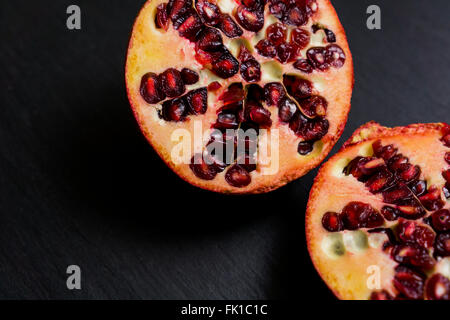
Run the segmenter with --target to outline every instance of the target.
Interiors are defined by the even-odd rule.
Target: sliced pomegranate
[[[181,177],[192,184],[213,191],[228,193],[258,193],[273,190],[305,174],[319,164],[330,151],[343,131],[350,105],[353,80],[353,66],[345,35],[333,8],[328,1],[300,0],[248,0],[221,2],[214,0],[160,0],[145,5],[137,19],[130,43],[126,68],[126,80],[128,97],[144,134],[166,163]],[[318,68],[304,52],[310,45],[310,32],[306,27],[323,21],[333,26],[336,43],[347,58],[340,70],[334,67],[340,63],[341,55],[331,54],[333,49],[324,53],[333,72],[328,73]],[[174,130],[187,130],[191,135],[195,154],[173,153],[178,144],[171,139]],[[283,77],[288,75],[298,79],[286,89]],[[312,72],[316,73],[312,79],[299,77]],[[201,161],[179,162],[201,156]],[[171,159],[174,154],[183,154],[183,159]],[[273,172],[270,168],[278,168],[278,172]],[[265,177],[269,173],[275,177]],[[270,151],[264,156],[264,150]],[[280,151],[278,157],[274,151]]]
[[[446,295],[446,282],[450,280],[447,274],[441,273],[446,280],[434,280],[433,274],[447,269],[446,263],[450,254],[450,217],[448,203],[442,200],[441,191],[443,186],[442,171],[448,170],[444,157],[447,150],[442,141],[447,125],[442,123],[410,125],[406,127],[387,128],[371,122],[358,129],[343,146],[341,150],[321,167],[311,191],[306,214],[306,231],[309,251],[316,268],[336,295],[343,299],[383,299],[389,296],[395,299],[430,299]],[[378,266],[382,285],[379,290],[374,291],[367,287],[369,266]],[[430,293],[424,294],[425,284],[430,287]],[[339,228],[339,218],[343,223],[343,228]]]

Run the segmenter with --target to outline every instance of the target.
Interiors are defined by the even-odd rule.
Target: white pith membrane
[[[320,163],[326,156],[342,133],[350,106],[351,93],[353,85],[353,64],[344,31],[329,0],[317,0],[318,11],[312,15],[307,24],[299,27],[311,33],[310,42],[306,48],[302,49],[298,58],[306,59],[306,51],[313,47],[325,47],[330,44],[322,30],[312,33],[311,26],[318,23],[333,31],[336,36],[336,44],[343,50],[346,57],[345,64],[340,68],[331,67],[327,72],[316,70],[309,74],[301,72],[293,67],[293,62],[282,64],[275,59],[260,56],[254,48],[258,41],[266,37],[267,26],[280,21],[269,13],[268,5],[265,6],[264,27],[256,33],[245,30],[240,37],[231,39],[221,33],[224,44],[237,60],[241,45],[245,45],[261,66],[261,81],[256,83],[261,87],[270,82],[282,82],[282,75],[295,75],[312,83],[313,87],[312,95],[318,95],[325,98],[328,103],[325,119],[329,120],[329,128],[327,134],[319,140],[314,142],[314,149],[306,155],[300,155],[297,149],[300,141],[304,140],[291,130],[288,123],[281,123],[278,117],[278,108],[261,101],[264,108],[270,111],[272,126],[259,134],[258,147],[263,147],[268,152],[258,152],[256,170],[250,172],[251,182],[245,187],[235,187],[226,182],[225,175],[230,166],[210,180],[201,179],[193,173],[189,165],[193,155],[203,152],[205,147],[211,136],[212,126],[216,121],[222,102],[218,99],[232,83],[243,83],[245,88],[249,83],[243,80],[239,72],[227,79],[222,79],[201,65],[195,58],[195,43],[181,37],[170,21],[167,31],[155,27],[156,8],[168,0],[147,1],[136,20],[131,39],[126,64],[126,80],[129,99],[136,117],[142,130],[146,137],[166,163],[185,180],[194,185],[214,191],[232,193],[259,193],[273,190],[305,174]],[[155,104],[148,104],[139,93],[142,76],[149,72],[159,75],[169,68],[174,68],[179,71],[186,67],[200,75],[199,81],[192,85],[187,85],[183,96],[192,90],[205,87],[216,81],[222,85],[217,91],[208,91],[208,106],[205,114],[187,116],[185,121],[178,122],[163,120],[159,115],[162,103],[173,98],[168,98]],[[229,13],[235,21],[234,14],[239,3],[231,0],[220,0],[216,2],[223,13]],[[178,151],[181,139],[190,139],[190,152],[185,154]],[[277,137],[282,142],[274,153],[271,148]],[[182,129],[190,133],[190,137],[183,136],[181,131],[176,129]],[[177,156],[183,156],[183,162],[173,157],[174,151]],[[287,38],[289,43],[291,30],[296,27],[289,27]],[[201,143],[198,142],[199,131],[203,139]],[[272,134],[276,128],[277,135]]]
[[[443,141],[444,135],[450,140],[450,127],[445,124],[422,124],[396,128],[386,128],[374,123],[370,123],[359,128],[340,151],[322,166],[311,191],[306,216],[306,230],[308,247],[313,263],[322,278],[339,299],[384,299],[386,292],[391,298],[402,299],[413,299],[406,296],[399,285],[394,284],[394,277],[401,278],[402,266],[423,275],[425,280],[421,280],[422,294],[414,298],[436,299],[427,293],[430,287],[443,299],[450,299],[450,229],[440,229],[432,220],[433,213],[450,208],[450,199],[444,188],[450,186],[450,182],[444,178],[446,171],[450,169],[449,155],[450,143],[446,145]],[[384,218],[376,226],[360,227],[350,231],[345,224],[336,230],[327,231],[323,218],[325,214],[331,212],[341,214],[344,208],[351,202],[360,202],[369,205],[383,217],[382,208],[386,206],[400,208],[397,204],[387,203],[382,193],[371,193],[365,184],[344,170],[355,157],[374,157],[373,145],[379,139],[384,146],[392,145],[398,149],[397,153],[409,159],[410,164],[419,166],[421,170],[420,176],[414,179],[426,181],[428,191],[416,199],[421,198],[432,190],[430,186],[435,186],[439,191],[440,205],[428,211],[424,206],[431,207],[423,200],[419,201],[424,213],[420,218],[403,216],[391,221]],[[422,258],[430,263],[426,267],[411,260],[396,261],[392,255],[394,248],[406,245],[414,246],[414,232],[418,226],[425,227],[435,235],[432,246],[425,249],[427,254]],[[391,243],[387,235],[379,232],[368,232],[377,228],[387,228],[392,230],[395,243]],[[446,254],[436,250],[436,238],[446,239]],[[412,233],[404,232],[398,226],[412,223],[416,224],[416,228],[410,229]],[[410,251],[398,249],[397,253],[406,256]],[[430,285],[437,279],[447,283],[443,285],[438,281],[435,286]],[[411,233],[413,237],[405,240]],[[343,214],[338,220],[342,221]],[[419,284],[417,291],[421,291]],[[407,200],[401,199],[399,203]]]

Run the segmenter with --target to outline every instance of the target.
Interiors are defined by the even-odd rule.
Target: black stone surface
[[[313,268],[306,250],[303,219],[309,190],[316,171],[270,194],[244,197],[223,196],[196,189],[180,179],[166,167],[141,135],[128,105],[124,84],[124,62],[132,23],[144,1],[92,0],[28,1],[1,1],[0,19],[1,23],[0,186],[0,298],[17,299],[231,299],[302,298],[298,303],[307,307],[307,300],[330,300],[334,299]],[[395,0],[333,0],[334,4],[346,29],[355,62],[355,86],[352,107],[347,127],[333,154],[358,126],[372,119],[389,126],[421,122],[449,121],[450,73],[449,0]],[[66,7],[71,4],[80,5],[82,12],[82,31],[69,31],[66,27]],[[366,28],[366,7],[376,3],[382,8],[382,30],[371,31]],[[80,265],[82,272],[82,290],[69,291],[66,287],[66,267],[71,264]]]

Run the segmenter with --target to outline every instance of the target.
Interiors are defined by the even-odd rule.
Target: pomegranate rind
[[[279,170],[273,175],[262,174],[259,169],[251,173],[252,182],[247,186],[240,188],[234,187],[225,182],[225,173],[219,173],[215,179],[207,181],[199,178],[193,174],[189,167],[189,163],[178,164],[172,161],[171,151],[177,142],[171,141],[171,133],[178,128],[183,128],[193,133],[193,121],[185,121],[182,126],[178,123],[163,122],[158,118],[156,109],[148,105],[141,97],[137,86],[144,71],[151,71],[158,74],[171,67],[178,70],[196,63],[194,56],[194,44],[184,40],[174,32],[175,37],[154,28],[153,24],[156,7],[167,0],[150,0],[144,4],[134,24],[128,48],[125,70],[125,79],[128,98],[134,115],[143,134],[164,162],[178,175],[184,180],[197,187],[216,192],[236,194],[265,193],[278,188],[304,175],[320,164],[330,151],[343,132],[350,109],[351,96],[354,82],[353,61],[344,30],[332,5],[329,0],[317,0],[320,10],[313,18],[319,20],[335,32],[338,39],[337,43],[344,51],[346,55],[345,65],[339,69],[332,69],[328,72],[315,72],[311,75],[301,74],[307,79],[323,81],[324,95],[330,103],[327,115],[330,125],[329,131],[321,141],[318,150],[305,157],[300,156],[297,152],[298,138],[289,130],[288,126],[280,126]],[[210,127],[217,117],[216,111],[219,107],[208,102],[208,112],[200,118],[205,130]],[[240,80],[238,75],[226,80],[221,80],[222,88],[217,91],[215,95],[220,96],[227,84]],[[273,122],[278,122],[277,115],[277,108],[270,108]],[[249,38],[253,33],[244,32]],[[173,28],[170,24],[169,31]]]
[[[357,129],[340,150],[321,166],[310,193],[305,218],[305,230],[308,250],[314,266],[321,277],[337,298],[348,300],[362,300],[369,299],[372,292],[377,290],[367,287],[371,266],[378,266],[380,271],[381,288],[388,291],[392,296],[396,296],[396,291],[392,284],[396,262],[380,248],[373,248],[369,246],[363,253],[348,251],[340,257],[333,257],[325,253],[322,247],[323,240],[331,233],[324,229],[321,222],[323,214],[329,211],[340,212],[345,205],[352,201],[360,201],[369,204],[379,211],[385,204],[381,196],[370,193],[364,185],[352,176],[346,176],[341,170],[353,159],[359,155],[370,155],[372,143],[381,138],[383,145],[392,144],[413,163],[420,165],[423,171],[422,175],[428,182],[442,188],[445,182],[440,173],[443,169],[448,167],[444,159],[445,153],[449,151],[442,143],[441,138],[448,125],[444,123],[414,124],[402,127],[388,128],[374,122],[370,122]],[[386,221],[387,227],[398,223]],[[439,261],[436,270],[443,267]],[[444,208],[450,207],[448,200]],[[342,234],[349,232],[345,230]]]

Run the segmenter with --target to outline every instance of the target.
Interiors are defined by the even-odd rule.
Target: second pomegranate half
[[[343,131],[349,110],[353,83],[353,63],[345,34],[334,9],[328,0],[151,0],[144,5],[134,25],[127,55],[126,70],[126,83],[129,100],[142,132],[166,164],[183,179],[196,186],[217,192],[232,193],[257,193],[268,192],[302,176],[315,167],[325,158]]]

